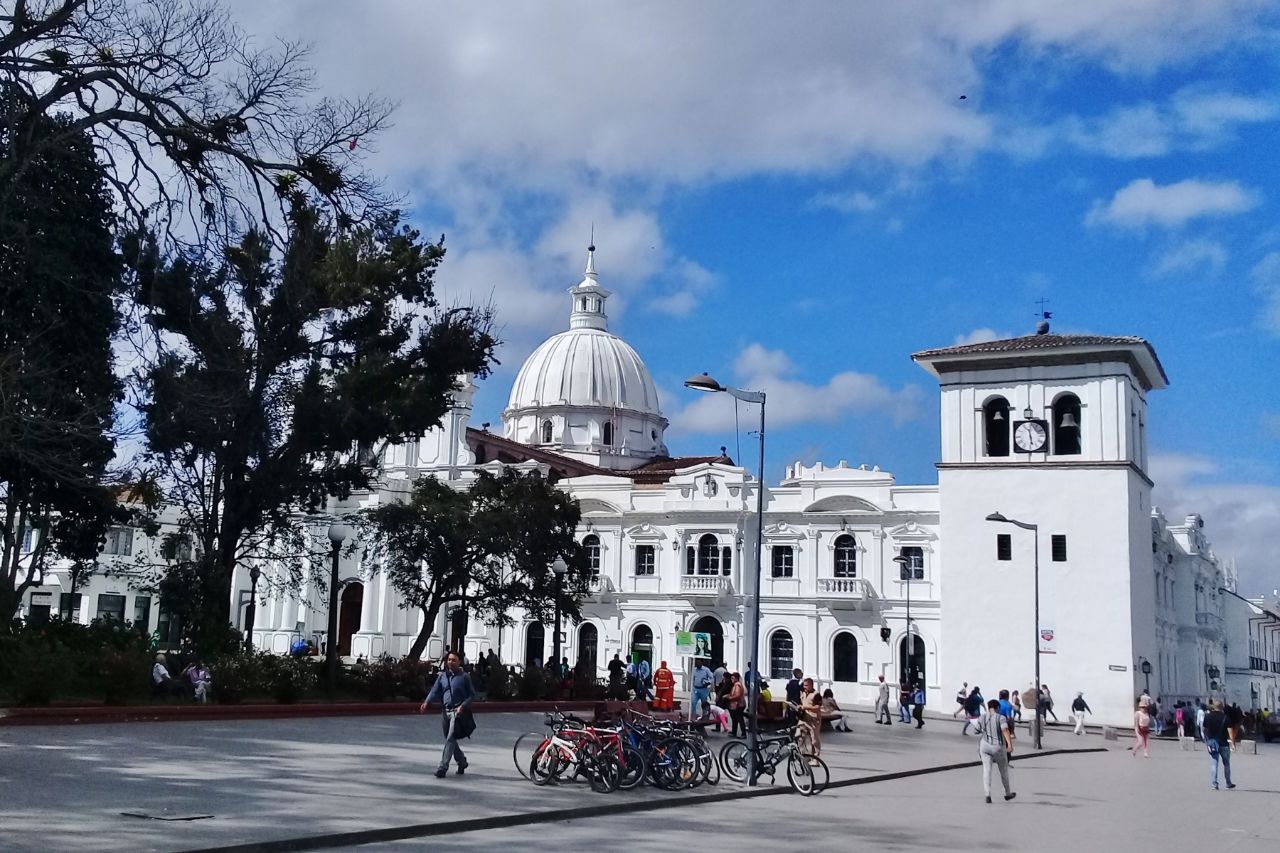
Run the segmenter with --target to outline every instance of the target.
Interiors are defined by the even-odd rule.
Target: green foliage
[[[262,693],[264,684],[263,655],[239,652],[214,656],[208,663],[212,680],[212,695],[219,704],[238,704],[250,696]]]
[[[316,663],[306,659],[259,653],[260,667],[265,683],[274,699],[281,703],[293,703],[314,691],[319,681]]]
[[[503,701],[511,699],[515,694],[516,686],[513,682],[510,670],[504,665],[500,663],[490,666],[485,689],[487,701]]]
[[[80,699],[97,696],[110,704],[119,704],[145,697],[152,663],[152,654],[146,637],[127,623],[99,619],[88,625],[53,620],[44,624],[23,626],[14,636],[0,638],[0,696],[22,704],[46,704],[56,699]]]
[[[288,246],[278,255],[266,233],[251,230],[215,260],[192,257],[163,258],[154,239],[140,236],[126,242],[126,257],[136,262],[137,301],[164,348],[145,374],[148,459],[162,472],[168,492],[189,516],[183,520],[205,558],[193,566],[200,579],[185,586],[201,597],[197,646],[229,624],[231,577],[238,561],[252,554],[273,558],[292,547],[270,549],[271,540],[297,528],[297,512],[370,485],[372,472],[367,456],[352,449],[430,430],[446,413],[458,374],[487,375],[493,356],[492,315],[487,309],[439,308],[432,279],[445,251],[440,243],[426,243],[394,214],[381,215],[367,225],[338,232],[307,206],[295,206],[288,217]]]
[[[547,699],[553,686],[548,683],[543,669],[536,667],[525,667],[515,678],[515,697],[524,701],[535,701]]]
[[[8,700],[24,705],[44,705],[74,689],[76,675],[73,658],[64,645],[25,632],[17,636],[0,637],[0,691]]]

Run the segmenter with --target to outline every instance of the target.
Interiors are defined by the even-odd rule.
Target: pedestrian
[[[469,763],[458,742],[460,738],[469,738],[475,729],[474,717],[471,711],[471,705],[475,697],[475,692],[470,676],[461,669],[461,659],[457,653],[449,652],[446,661],[446,669],[438,674],[429,693],[420,705],[419,712],[425,714],[432,703],[439,702],[443,705],[442,724],[445,740],[440,762],[435,773],[436,778],[445,778],[451,760],[456,761],[458,775],[463,775]]]
[[[1134,716],[1135,743],[1131,750],[1131,754],[1136,757],[1138,750],[1142,749],[1144,756],[1149,758],[1149,737],[1151,722],[1149,711],[1149,704],[1140,701]]]
[[[674,692],[675,682],[674,675],[668,667],[667,663],[664,659],[654,674],[655,696],[654,708],[658,710],[671,711],[674,707]]]
[[[806,677],[802,682],[800,700],[798,704],[798,719],[800,730],[808,741],[808,748],[801,747],[803,751],[809,752],[815,758],[821,755],[821,726],[822,722],[821,699],[816,692],[813,680]],[[810,764],[817,764],[812,760]]]
[[[714,687],[718,692],[721,686],[726,679],[728,672],[726,662],[720,662],[713,671]]]
[[[977,723],[983,713],[983,700],[979,687],[975,685],[966,699],[963,708],[966,721],[962,731],[962,736],[967,735],[970,726],[977,730]]]
[[[883,674],[878,676],[879,684],[878,693],[875,706],[876,724],[881,724],[892,725],[891,714],[889,708],[889,702],[890,690]]]
[[[1244,714],[1238,703],[1234,703],[1223,710],[1226,716],[1229,733],[1232,753],[1236,751],[1239,740],[1240,732],[1244,718]]]
[[[1078,736],[1084,735],[1085,719],[1085,715],[1093,712],[1084,698],[1082,692],[1078,692],[1076,697],[1073,701],[1071,708],[1074,718],[1074,733]]]
[[[196,702],[203,703],[207,702],[209,690],[212,683],[212,677],[208,669],[201,660],[197,659],[184,670],[182,675],[191,685],[194,698]]]
[[[1206,740],[1204,732],[1204,723],[1207,713],[1207,709],[1204,703],[1198,703],[1195,716],[1195,730],[1202,741]]]
[[[746,666],[746,670],[743,675],[743,679],[745,688],[749,693],[755,688],[758,677],[758,673],[754,670],[752,662],[748,661]]]
[[[179,681],[172,677],[167,667],[167,660],[165,654],[161,653],[156,655],[152,671],[152,680],[153,690],[161,696],[181,696],[185,694],[186,690]]]
[[[953,712],[953,719],[957,718],[960,714],[965,712],[965,705],[969,692],[968,683],[964,682],[961,688],[957,692],[955,696],[957,707]]]
[[[916,721],[916,729],[922,728],[924,724],[923,715],[923,711],[925,704],[925,690],[923,682],[918,682],[913,690],[911,699],[913,704],[912,715]]]
[[[832,689],[828,688],[823,691],[821,701],[821,717],[824,722],[831,722],[833,730],[839,732],[851,732],[847,717],[835,699]]]
[[[1009,775],[1009,759],[1013,751],[1013,741],[1010,735],[1009,724],[1005,716],[999,712],[999,701],[992,699],[987,704],[987,712],[981,716],[978,723],[979,743],[979,752],[983,767],[983,783],[986,803],[991,804],[991,787],[992,765],[998,767],[1006,801],[1014,799],[1017,795],[1012,791]]]
[[[728,694],[727,709],[732,721],[731,736],[746,738],[745,712],[746,708],[746,692],[741,675],[736,672],[726,676],[726,680],[730,682],[731,686]]]
[[[785,684],[785,699],[787,706],[785,716],[787,725],[794,725],[797,720],[797,713],[794,706],[799,706],[802,689],[801,679],[803,674],[801,669],[795,668],[792,672],[792,678]]]
[[[651,698],[652,672],[651,664],[647,658],[640,657],[637,664],[637,673],[636,696],[637,700],[646,701]]]
[[[1211,788],[1218,791],[1218,765],[1221,760],[1226,785],[1229,790],[1237,787],[1232,781],[1230,758],[1230,742],[1226,715],[1222,709],[1222,701],[1214,700],[1213,710],[1206,714],[1203,726],[1205,745],[1212,762],[1210,782]]]
[[[908,724],[911,720],[910,708],[911,696],[911,686],[904,680],[900,683],[899,694],[899,708],[900,722]]]
[[[1054,724],[1058,724],[1059,720],[1053,710],[1053,699],[1048,685],[1042,683],[1039,695],[1039,701],[1040,715],[1047,719],[1047,716],[1052,716]]]
[[[703,659],[698,659],[692,678],[692,691],[690,713],[690,720],[696,719],[706,719],[710,712],[710,689],[714,681],[714,675]],[[702,715],[698,717],[699,706],[702,706]]]
[[[1020,691],[1014,690],[1011,697],[1011,703],[1013,706],[1013,714],[1012,719],[1016,721],[1022,721],[1022,710],[1023,706]]]

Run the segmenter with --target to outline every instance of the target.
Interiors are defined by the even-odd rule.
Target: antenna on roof
[[[1049,333],[1049,321],[1052,316],[1052,312],[1045,310],[1045,305],[1051,300],[1042,297],[1037,302],[1039,309],[1036,315],[1039,319],[1036,328],[1036,335],[1044,335]]]

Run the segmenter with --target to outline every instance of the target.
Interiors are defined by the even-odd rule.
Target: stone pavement
[[[0,730],[0,824],[5,851],[187,850],[506,815],[534,814],[573,807],[693,799],[693,794],[642,790],[597,796],[581,785],[536,788],[516,775],[509,748],[520,731],[540,728],[540,714],[481,715],[467,776],[436,780],[430,774],[439,755],[440,731],[438,716],[41,727]],[[627,850],[670,849],[672,837],[647,839],[656,826],[682,834],[717,827],[734,835],[728,849],[762,849],[797,834],[846,846],[850,836],[863,836],[871,849],[1022,845],[1027,832],[1048,833],[1052,845],[1036,849],[1094,849],[1101,839],[1131,837],[1146,849],[1182,850],[1191,841],[1242,850],[1279,841],[1275,804],[1280,787],[1280,747],[1260,747],[1258,756],[1236,756],[1241,789],[1217,794],[1214,813],[1205,809],[1207,758],[1161,742],[1150,760],[1128,758],[1121,742],[1108,753],[1033,758],[1014,764],[1020,798],[1011,804],[983,805],[976,768],[833,790],[810,800],[788,794],[575,821],[498,829],[361,847],[368,850],[489,849],[516,842],[524,849],[599,849],[603,840],[627,838]],[[835,781],[975,760],[976,739],[958,737],[959,723],[931,719],[922,732],[906,726],[881,727],[859,714],[853,734],[826,736],[824,753]],[[1045,748],[1103,747],[1102,738],[1050,731]],[[213,815],[198,821],[164,821],[122,816],[132,810],[172,816]],[[737,788],[724,781],[713,794]],[[1024,733],[1018,745],[1026,752],[1030,741]]]

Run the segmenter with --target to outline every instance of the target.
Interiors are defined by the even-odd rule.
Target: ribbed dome
[[[640,357],[630,345],[607,331],[589,328],[575,328],[555,335],[539,346],[524,363],[513,385],[507,411],[562,405],[628,410],[661,416],[656,385]]]

